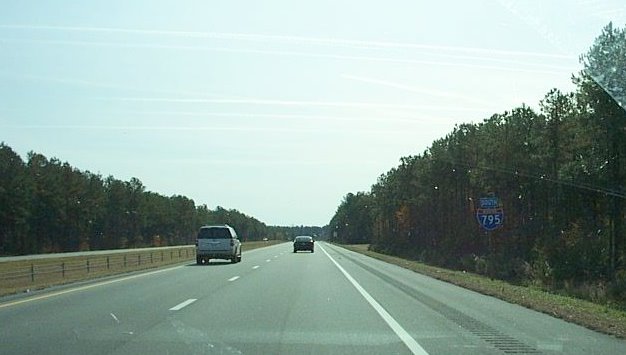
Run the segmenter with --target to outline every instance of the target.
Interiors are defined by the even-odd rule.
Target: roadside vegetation
[[[343,244],[368,243],[373,251],[459,271],[445,271],[451,275],[486,275],[489,284],[518,285],[520,290],[541,290],[592,301],[608,312],[626,307],[626,115],[626,31],[610,24],[605,27],[587,52],[580,56],[581,71],[572,75],[575,91],[566,93],[555,89],[549,91],[534,110],[526,104],[492,116],[479,123],[461,124],[421,154],[401,158],[398,166],[380,176],[368,192],[349,193],[344,198],[327,227],[330,240]],[[501,228],[489,232],[480,228],[476,214],[479,198],[489,196],[497,197],[504,211],[504,222]],[[566,302],[550,297],[551,302]]]
[[[288,227],[268,226],[264,223],[235,209],[216,208],[211,210],[205,205],[198,205],[191,199],[181,195],[165,196],[148,190],[137,177],[124,181],[80,170],[55,158],[48,159],[40,153],[29,152],[25,161],[9,146],[0,142],[0,256],[79,251],[119,249],[189,244],[193,244],[199,227],[212,224],[228,224],[234,227],[242,241],[285,240],[302,233],[321,234],[321,228],[300,226]]]

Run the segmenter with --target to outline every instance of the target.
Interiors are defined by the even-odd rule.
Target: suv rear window
[[[201,228],[198,234],[198,239],[231,239],[230,229],[226,228]]]
[[[295,238],[296,243],[297,242],[308,242],[312,241],[312,238],[310,237],[305,237],[307,236],[299,237],[301,236]]]

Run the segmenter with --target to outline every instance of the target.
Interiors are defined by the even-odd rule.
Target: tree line
[[[370,243],[370,249],[420,260],[437,265],[466,270],[516,282],[538,285],[554,290],[563,290],[583,296],[626,300],[626,232],[624,227],[626,191],[626,31],[609,24],[602,31],[588,51],[579,57],[584,70],[571,76],[576,89],[568,94],[555,89],[549,91],[535,110],[525,105],[492,116],[477,124],[459,124],[445,137],[437,140],[421,154],[401,158],[399,165],[381,176],[368,192],[350,193],[345,196],[328,226],[329,237],[341,243]],[[503,227],[490,232],[481,229],[475,215],[479,197],[497,196],[505,212]]]
[[[205,205],[196,205],[192,199],[180,195],[164,196],[148,190],[137,177],[124,181],[80,170],[55,158],[48,159],[40,153],[29,152],[25,162],[9,145],[0,142],[0,255],[13,255],[41,253],[190,244],[194,243],[199,226],[225,223],[235,227],[241,240],[246,241],[269,239],[289,239],[299,232],[310,230],[305,227],[284,227],[268,226],[264,223],[235,209],[216,208],[211,210]]]

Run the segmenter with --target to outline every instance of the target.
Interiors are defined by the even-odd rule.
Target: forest
[[[192,199],[178,195],[168,197],[147,190],[139,179],[133,178],[128,181],[122,181],[110,176],[106,178],[88,171],[82,171],[55,158],[49,159],[39,153],[29,152],[25,162],[9,145],[0,142],[0,255],[18,255],[43,253],[193,244],[199,226],[225,223],[235,227],[241,241],[261,240],[265,238],[287,240],[301,233],[321,234],[321,227],[286,227],[268,226],[264,223],[235,209],[216,208],[211,210],[205,205],[196,205]]]
[[[421,154],[401,158],[398,166],[380,176],[368,192],[349,193],[345,196],[328,226],[329,236],[339,243],[369,243],[372,250],[422,261],[430,264],[482,274],[516,283],[557,290],[592,299],[626,302],[626,232],[624,227],[626,192],[626,31],[608,24],[587,51],[580,56],[581,71],[572,75],[575,91],[565,92],[555,89],[549,91],[535,109],[524,105],[491,116],[476,124],[459,124],[446,136],[435,141]],[[504,212],[503,226],[492,231],[482,230],[475,213],[481,197],[497,197]]]

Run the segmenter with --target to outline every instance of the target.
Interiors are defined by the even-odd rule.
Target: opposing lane
[[[332,261],[329,255],[357,281],[412,338],[430,354],[472,353],[477,354],[530,353],[626,353],[626,343],[538,313],[463,289],[324,243],[318,243],[316,253],[291,253],[291,244],[282,244],[244,253],[242,264],[216,263],[206,266],[187,265],[123,281],[115,282],[16,305],[0,306],[0,339],[5,353],[235,353],[365,353],[405,354],[411,351]]]

